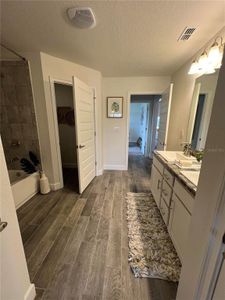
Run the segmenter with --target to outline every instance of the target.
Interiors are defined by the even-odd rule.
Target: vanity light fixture
[[[191,75],[197,74],[199,69],[198,66],[198,61],[196,60],[195,59],[192,63],[190,68],[188,74]]]
[[[216,72],[216,70],[212,67],[208,66],[210,67],[208,67],[204,70],[204,74],[212,74]]]
[[[213,65],[213,64],[215,65],[217,64],[220,53],[219,44],[216,42],[214,42],[214,43],[211,47],[208,54],[209,63]]]
[[[204,72],[207,68],[208,64],[208,56],[205,50],[201,55],[198,61],[198,69],[199,73],[200,73]]]
[[[220,38],[219,38],[221,42],[219,43],[217,42],[217,38],[207,53],[206,50],[202,53],[198,60],[193,61],[188,73],[189,75],[200,74],[210,74],[215,73],[215,70],[220,68],[221,67],[223,55],[224,45],[222,37]]]
[[[219,69],[221,67],[223,58],[224,48],[224,43],[222,43],[219,48],[219,53],[218,57],[217,64],[215,67],[215,69]]]
[[[203,74],[211,74],[215,73],[215,64],[211,62],[209,58],[209,53],[208,55],[206,51],[204,52],[203,52],[199,59],[198,64],[198,73]]]

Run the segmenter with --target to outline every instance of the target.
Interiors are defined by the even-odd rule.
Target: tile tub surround
[[[173,174],[184,187],[194,196],[196,195],[197,187],[197,186],[190,182],[181,172],[182,170],[177,166],[175,164],[169,163],[156,151],[154,152],[154,156],[156,156],[159,161],[163,164],[165,168],[169,170],[169,172]]]
[[[32,91],[30,77],[28,63],[23,61],[0,61],[1,70],[0,99],[0,130],[8,169],[20,169],[20,159],[24,157],[28,158],[28,153],[31,149],[39,158],[40,155],[37,130]],[[21,145],[13,146],[11,145],[19,141]],[[15,157],[17,160],[12,161]]]

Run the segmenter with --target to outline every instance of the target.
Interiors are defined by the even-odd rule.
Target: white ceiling
[[[19,52],[32,51],[42,51],[101,71],[104,76],[134,76],[171,75],[225,25],[225,1],[118,1],[114,0],[108,1],[30,1],[1,1],[2,7],[2,42]],[[66,9],[73,6],[88,6],[93,9],[97,20],[97,26],[90,30],[80,30],[73,27],[67,20],[65,13]],[[183,42],[177,42],[178,37],[186,26],[198,28],[189,41]]]

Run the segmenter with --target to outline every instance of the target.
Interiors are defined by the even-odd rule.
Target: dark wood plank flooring
[[[128,246],[125,196],[128,191],[139,192],[149,192],[149,185],[151,165],[151,160],[147,159],[142,156],[130,156],[129,157],[129,171],[106,171],[103,176],[96,177],[83,194],[79,195],[67,188],[47,195],[36,195],[18,210],[18,216],[30,277],[37,289],[37,300],[81,300],[102,300],[126,299],[131,300],[175,300],[177,285],[162,280],[152,279],[136,279],[132,273],[128,264]]]

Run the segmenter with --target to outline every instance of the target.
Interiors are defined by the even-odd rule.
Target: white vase
[[[42,173],[41,171],[40,186],[40,193],[42,194],[46,194],[50,192],[50,187],[48,179],[43,171]]]

